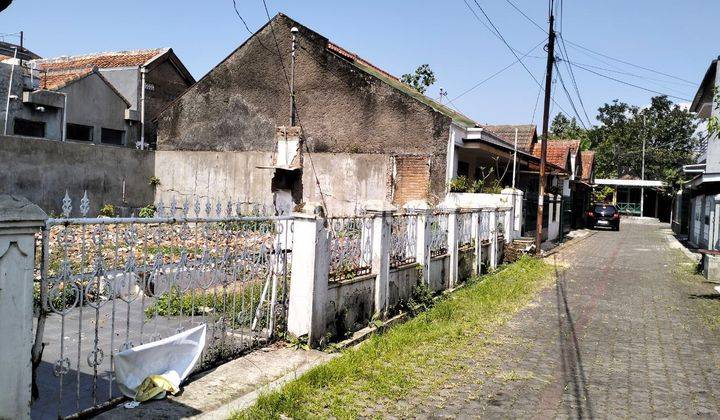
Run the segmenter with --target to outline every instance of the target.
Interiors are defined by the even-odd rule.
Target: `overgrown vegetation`
[[[467,176],[460,176],[452,179],[449,183],[449,188],[450,192],[467,193],[478,193],[499,194],[502,190],[502,186],[499,179],[494,179],[489,182],[483,179],[472,181]]]
[[[149,185],[153,187],[156,187],[162,184],[159,178],[153,175],[154,176],[150,176],[148,180]]]
[[[364,407],[382,402],[401,399],[418,386],[438,380],[438,376],[449,370],[453,360],[476,341],[481,334],[488,334],[511,318],[513,314],[528,303],[537,292],[552,280],[552,268],[540,260],[524,257],[518,261],[493,274],[474,280],[466,287],[438,302],[430,309],[404,324],[391,329],[386,334],[374,336],[358,348],[347,350],[339,357],[306,373],[298,379],[287,384],[277,391],[261,396],[255,406],[232,417],[236,419],[253,418],[355,418],[361,415]]]
[[[400,306],[402,310],[407,312],[410,316],[414,317],[423,312],[427,311],[433,306],[434,300],[434,296],[432,291],[426,283],[420,282],[415,286],[413,287],[410,298],[407,301],[401,302]]]
[[[403,74],[401,78],[402,82],[410,86],[422,94],[424,94],[427,88],[436,82],[436,77],[428,64],[423,64],[416,69],[414,73],[408,74]]]

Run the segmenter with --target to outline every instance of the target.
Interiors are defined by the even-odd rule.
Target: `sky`
[[[482,124],[541,124],[542,98],[535,108],[540,89],[529,73],[543,84],[545,64],[543,45],[546,34],[511,7],[507,0],[366,0],[362,1],[266,0],[271,15],[282,12],[396,76],[411,72],[420,64],[429,64],[438,80],[426,94],[437,99],[440,86],[448,92],[445,102]],[[720,53],[716,31],[720,2],[716,0],[563,0],[556,28],[564,40],[568,59],[577,64],[573,69],[575,84],[564,62],[557,65],[581,119],[594,124],[598,106],[616,99],[640,106],[647,105],[654,94],[591,73],[587,69],[673,96],[678,104],[691,100],[711,60]],[[203,2],[179,0],[70,1],[17,0],[0,15],[1,33],[10,34],[25,31],[25,46],[43,57],[171,46],[197,80],[250,36],[234,12],[232,0],[207,0]],[[237,0],[238,9],[253,31],[268,21],[261,0]],[[518,63],[465,94],[471,87],[517,60],[505,44],[487,28],[489,24],[478,7],[479,4],[509,45],[523,54],[538,45],[523,61],[529,72]],[[543,28],[547,26],[547,2],[535,0],[512,0],[526,14]],[[559,80],[555,83],[552,116],[562,108],[571,116],[575,114]],[[575,45],[695,83],[695,85],[598,56]],[[5,35],[4,41],[17,42],[17,36]]]

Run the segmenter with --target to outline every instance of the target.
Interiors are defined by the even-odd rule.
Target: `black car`
[[[616,231],[619,230],[620,224],[620,215],[616,206],[609,204],[597,203],[586,214],[587,225],[589,228],[604,227],[609,227]]]

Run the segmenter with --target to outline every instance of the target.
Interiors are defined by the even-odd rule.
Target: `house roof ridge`
[[[156,56],[164,53],[170,50],[170,47],[160,47],[158,48],[152,48],[131,50],[111,51],[96,52],[92,53],[73,55],[63,55],[32,60],[33,61],[39,63],[48,63],[81,59],[87,59],[99,57],[110,56],[135,55],[147,54],[155,52]]]

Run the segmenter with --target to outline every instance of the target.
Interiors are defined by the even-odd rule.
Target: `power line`
[[[568,40],[562,40],[572,46],[609,59],[634,67],[647,71],[665,76],[674,79],[696,86],[697,86],[697,83],[666,73],[643,66],[639,65],[598,52]],[[511,0],[504,0],[509,4],[526,19],[545,34],[547,31],[523,11]]]
[[[580,93],[580,90],[576,80],[574,72],[571,66],[566,61],[566,65],[577,97],[584,115],[589,125],[592,126],[592,122],[588,115],[584,102]],[[561,42],[559,43],[560,47],[559,52],[560,55],[567,59],[568,55],[567,50],[565,47],[564,39],[560,35],[559,37]],[[558,73],[560,72],[559,68],[556,66]],[[561,81],[562,84],[562,78]],[[582,120],[582,119],[578,116]]]
[[[494,32],[492,31],[490,32],[496,33],[498,37],[505,45],[515,57],[516,59],[530,76],[536,84],[542,88],[541,84],[518,55],[515,50],[507,41],[502,35],[499,30],[495,25],[487,14],[477,0],[473,0],[473,1],[487,20],[494,30]],[[474,11],[467,1],[464,2],[470,9],[478,20],[482,23],[483,22],[479,17]],[[567,113],[557,102],[555,102],[553,98],[553,103],[564,112]]]
[[[676,99],[684,101],[691,101],[687,98],[680,97],[666,93],[661,92],[640,86],[611,76],[605,75],[577,64],[571,64],[571,65],[604,78],[615,81],[619,83],[640,89],[649,92],[670,97]]]
[[[482,85],[510,68],[519,62],[521,60],[516,60],[511,63],[487,77],[482,80],[464,91],[450,100],[451,102],[458,99]],[[526,52],[521,58],[525,58],[526,57],[539,46],[546,42],[546,38]]]
[[[588,128],[580,115],[576,106],[569,91],[566,86],[561,74],[560,69],[555,61],[554,65],[557,72],[557,76],[569,102],[573,110],[575,115],[580,122],[584,129],[588,130]]]

